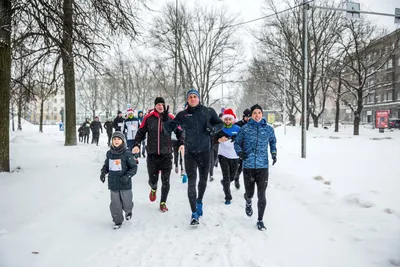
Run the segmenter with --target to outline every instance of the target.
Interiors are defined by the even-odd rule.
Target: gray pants
[[[123,211],[127,214],[128,213],[132,212],[133,207],[134,205],[132,199],[133,199],[133,195],[132,190],[122,190],[116,191],[110,190],[111,203],[110,204],[110,210],[113,220],[114,224],[122,224],[123,220],[124,220]]]

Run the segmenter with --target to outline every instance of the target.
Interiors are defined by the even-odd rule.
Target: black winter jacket
[[[188,108],[178,113],[176,117],[172,120],[164,123],[164,128],[169,132],[175,129],[180,125],[185,132],[185,150],[189,152],[201,152],[205,151],[210,150],[211,146],[211,141],[210,132],[207,132],[206,128],[211,128],[212,132],[216,132],[222,129],[223,123],[216,113],[214,109],[199,104],[195,107],[188,106]]]
[[[124,150],[121,154],[114,154],[109,150],[106,154],[106,159],[103,166],[101,170],[102,173],[108,174],[108,188],[111,190],[132,190],[132,182],[131,178],[136,174],[137,170],[137,165],[132,153],[128,150]]]
[[[102,133],[103,131],[103,129],[100,121],[93,121],[90,126],[90,129],[91,127],[93,133],[98,133],[100,130],[100,128]]]
[[[122,128],[121,127],[123,126],[124,118],[122,117],[117,116],[114,120],[113,126],[116,132],[117,131],[122,131]]]
[[[105,122],[104,125],[103,125],[106,130],[108,134],[112,134],[113,130],[113,122],[109,120]]]
[[[156,155],[165,154],[172,154],[172,149],[171,132],[167,132],[163,127],[163,123],[159,113],[154,111],[145,116],[135,137],[135,145],[140,147],[140,143],[146,138],[146,133],[148,134],[148,138],[147,143],[146,150],[148,154],[158,154]],[[174,131],[178,139],[178,146],[182,145],[184,142],[182,133],[182,129],[179,127],[174,130]],[[174,119],[174,115],[170,114],[169,115],[170,120]]]
[[[85,135],[89,135],[90,133],[90,125],[89,121],[84,122],[82,125],[81,124],[83,134]]]

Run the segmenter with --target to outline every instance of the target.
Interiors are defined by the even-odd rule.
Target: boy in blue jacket
[[[125,219],[129,221],[132,217],[133,202],[132,183],[132,177],[137,173],[137,165],[133,155],[127,148],[124,133],[117,131],[112,134],[112,143],[109,150],[106,155],[106,159],[101,170],[100,180],[104,183],[105,181],[105,176],[108,172],[108,187],[110,191],[111,200],[110,207],[110,211],[115,224],[113,229],[119,229],[122,225],[124,219],[123,214],[123,210],[125,213]]]
[[[251,118],[248,123],[243,126],[235,140],[234,146],[237,153],[243,161],[243,168],[245,191],[244,197],[246,201],[245,213],[250,217],[253,213],[252,206],[252,199],[254,195],[255,188],[255,184],[257,184],[258,205],[258,217],[257,226],[260,231],[266,230],[263,221],[264,212],[266,207],[266,190],[268,183],[268,169],[269,165],[268,160],[268,145],[269,145],[272,158],[272,165],[276,164],[277,158],[276,139],[273,127],[266,123],[266,119],[262,117],[263,113],[261,106],[257,104],[251,107]]]

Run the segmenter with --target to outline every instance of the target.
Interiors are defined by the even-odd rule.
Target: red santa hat
[[[234,120],[236,119],[236,116],[232,109],[228,108],[229,109],[225,109],[222,116],[222,119],[228,118],[232,118],[230,119]]]
[[[128,108],[127,110],[127,114],[131,113],[135,113],[134,112],[132,108]]]

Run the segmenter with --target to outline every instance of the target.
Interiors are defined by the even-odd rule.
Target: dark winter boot
[[[257,222],[257,226],[258,230],[263,231],[267,230],[266,229],[266,228],[262,220],[260,220]]]
[[[128,212],[130,213],[125,214],[125,218],[126,220],[130,220],[132,217],[132,212]]]
[[[240,185],[239,180],[235,180],[235,188],[239,190],[240,189]]]

